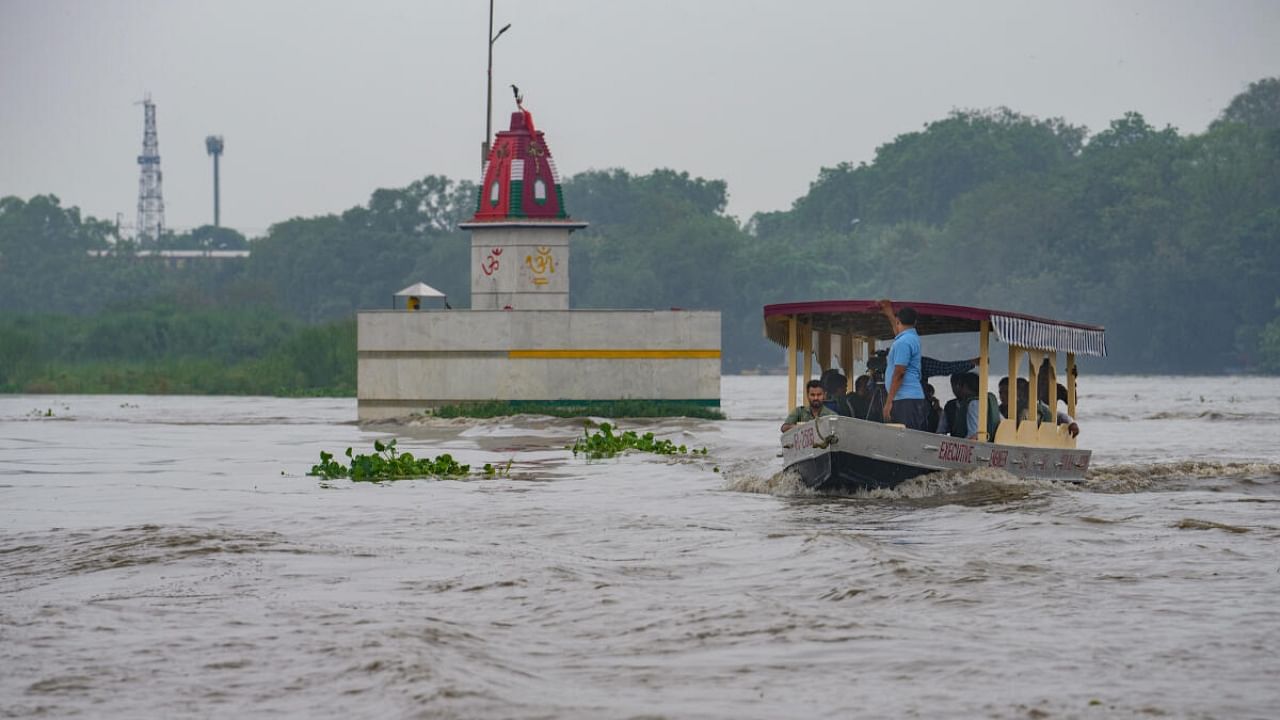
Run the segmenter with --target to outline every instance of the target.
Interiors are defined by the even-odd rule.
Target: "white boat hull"
[[[997,468],[1020,477],[1069,481],[1081,481],[1089,467],[1091,451],[1079,449],[1017,446],[975,441],[841,416],[827,416],[793,428],[782,435],[784,467],[799,474],[807,486],[826,492],[849,492],[862,489],[891,488],[912,477],[937,471]]]

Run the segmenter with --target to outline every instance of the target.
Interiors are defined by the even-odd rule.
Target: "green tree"
[[[241,233],[231,228],[204,225],[185,233],[164,235],[159,244],[160,249],[191,250],[244,250],[249,249],[249,242]]]
[[[1222,112],[1215,124],[1240,123],[1257,129],[1276,130],[1280,129],[1280,77],[1271,77],[1258,80],[1250,84],[1246,91],[1236,96]]]

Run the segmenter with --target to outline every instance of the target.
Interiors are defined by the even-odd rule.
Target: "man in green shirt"
[[[809,381],[806,386],[806,396],[809,404],[796,407],[787,417],[781,427],[781,432],[785,432],[800,423],[807,422],[824,415],[832,416],[837,414],[825,406],[826,393],[821,380],[814,379]]]

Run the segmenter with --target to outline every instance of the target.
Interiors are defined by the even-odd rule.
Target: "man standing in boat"
[[[892,326],[895,336],[888,355],[888,398],[885,402],[883,412],[886,422],[900,423],[911,429],[923,429],[928,415],[928,409],[921,381],[921,345],[915,327],[917,313],[912,307],[905,306],[894,313],[892,303],[886,298],[880,301],[882,311]]]
[[[809,381],[806,386],[807,405],[798,406],[791,411],[781,426],[780,431],[784,433],[799,423],[808,422],[822,416],[832,416],[837,414],[825,405],[826,393],[821,380],[815,379]]]

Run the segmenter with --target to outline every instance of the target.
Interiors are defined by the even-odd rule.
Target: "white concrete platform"
[[[721,340],[719,311],[596,310],[441,310],[437,311],[369,311],[358,313],[358,414],[361,421],[405,416],[442,405],[491,400],[522,402],[637,400],[686,402],[719,405]]]

